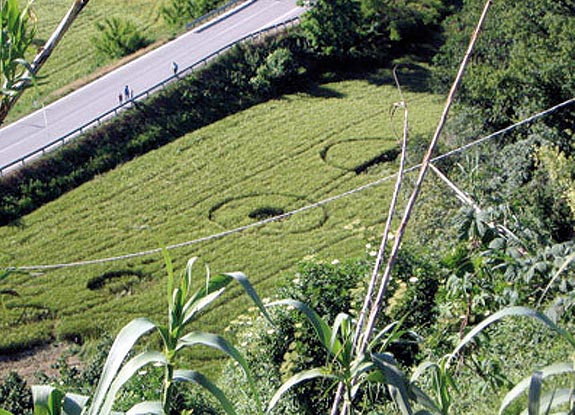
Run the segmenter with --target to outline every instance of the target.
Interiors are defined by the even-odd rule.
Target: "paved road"
[[[199,27],[190,32],[110,73],[36,112],[12,124],[0,129],[0,168],[36,150],[76,129],[118,105],[118,96],[127,84],[135,95],[172,76],[172,61],[177,62],[180,69],[190,66],[221,48],[234,42],[249,34],[290,19],[303,13],[304,9],[296,5],[297,0],[250,0],[213,21]]]

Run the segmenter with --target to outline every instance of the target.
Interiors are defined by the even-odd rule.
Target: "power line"
[[[200,243],[218,239],[285,219],[300,213],[313,209],[358,193],[379,185],[396,177],[398,173],[393,174],[348,191],[273,217],[229,230],[215,234],[168,246],[166,249],[172,250],[189,246]],[[444,159],[463,152],[519,127],[534,121],[571,104],[575,103],[575,98],[572,98],[489,135],[476,140],[443,154],[431,159],[430,162],[435,163]],[[67,263],[47,265],[37,265],[7,268],[11,270],[31,271],[34,270],[46,270],[77,267],[101,264],[156,254],[162,252],[162,248],[153,249],[124,255],[105,258]],[[416,170],[422,167],[420,163],[408,168],[403,172],[408,173]]]

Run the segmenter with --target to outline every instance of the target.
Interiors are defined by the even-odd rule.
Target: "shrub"
[[[11,412],[15,415],[28,415],[32,414],[33,410],[32,392],[23,379],[16,372],[11,372],[8,376],[3,379],[2,385],[0,385],[0,408]]]
[[[146,47],[152,42],[143,36],[140,32],[136,24],[132,21],[116,17],[105,18],[103,23],[97,22],[96,26],[99,32],[99,36],[92,39],[95,47],[99,54],[110,59],[117,59],[131,54],[142,48]]]

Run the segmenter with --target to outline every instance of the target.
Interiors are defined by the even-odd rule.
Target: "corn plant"
[[[31,79],[29,73],[30,65],[26,58],[26,54],[34,39],[35,33],[36,20],[31,10],[32,1],[28,1],[21,8],[17,0],[0,0],[0,18],[1,22],[0,47],[0,124],[7,110],[9,100],[19,93],[21,89],[31,85]]]
[[[186,326],[219,297],[232,280],[239,282],[246,292],[265,316],[268,316],[263,304],[244,274],[240,273],[229,273],[211,277],[208,268],[205,286],[192,294],[192,269],[197,259],[193,258],[188,262],[184,276],[176,284],[172,262],[165,254],[168,274],[167,292],[168,310],[168,322],[164,325],[155,323],[146,318],[136,318],[121,329],[112,346],[105,363],[96,389],[92,397],[63,393],[59,390],[50,386],[33,386],[35,414],[42,415],[106,415],[118,412],[112,412],[116,396],[122,387],[127,382],[142,368],[147,365],[156,365],[164,368],[164,379],[161,400],[141,402],[130,409],[126,414],[170,414],[173,390],[175,382],[188,382],[198,384],[208,390],[220,403],[226,414],[236,415],[234,407],[219,388],[199,372],[187,369],[176,369],[176,358],[182,350],[199,345],[207,346],[225,353],[236,361],[245,373],[256,400],[256,405],[260,414],[264,412],[246,361],[234,346],[218,335],[195,331],[186,332]],[[159,333],[163,346],[162,351],[144,351],[131,358],[127,359],[139,338],[155,330]]]
[[[321,345],[328,354],[331,360],[326,365],[302,371],[293,376],[281,385],[269,402],[267,412],[271,412],[285,393],[291,388],[305,381],[320,378],[331,380],[335,386],[341,383],[344,387],[344,401],[349,414],[355,413],[354,402],[359,391],[368,384],[376,384],[385,386],[396,405],[403,415],[410,415],[414,414],[411,402],[416,402],[434,411],[438,409],[431,399],[417,387],[400,371],[394,358],[391,354],[382,352],[390,343],[400,338],[405,332],[399,330],[400,323],[392,323],[379,332],[369,344],[366,353],[355,358],[353,354],[354,344],[355,322],[350,315],[339,313],[331,327],[314,311],[305,304],[295,300],[287,299],[268,304],[268,307],[277,306],[287,306],[298,310],[303,313],[312,325]],[[416,413],[422,415],[430,412],[420,411]]]

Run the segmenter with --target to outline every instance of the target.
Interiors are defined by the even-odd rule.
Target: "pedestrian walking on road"
[[[175,76],[177,76],[178,70],[178,65],[174,60],[172,63],[172,67],[174,75]]]
[[[118,96],[119,105],[121,106],[123,103],[123,96],[121,92]]]
[[[124,96],[126,101],[128,101],[130,98],[131,92],[130,94],[130,89],[128,85],[125,85],[124,92]]]

